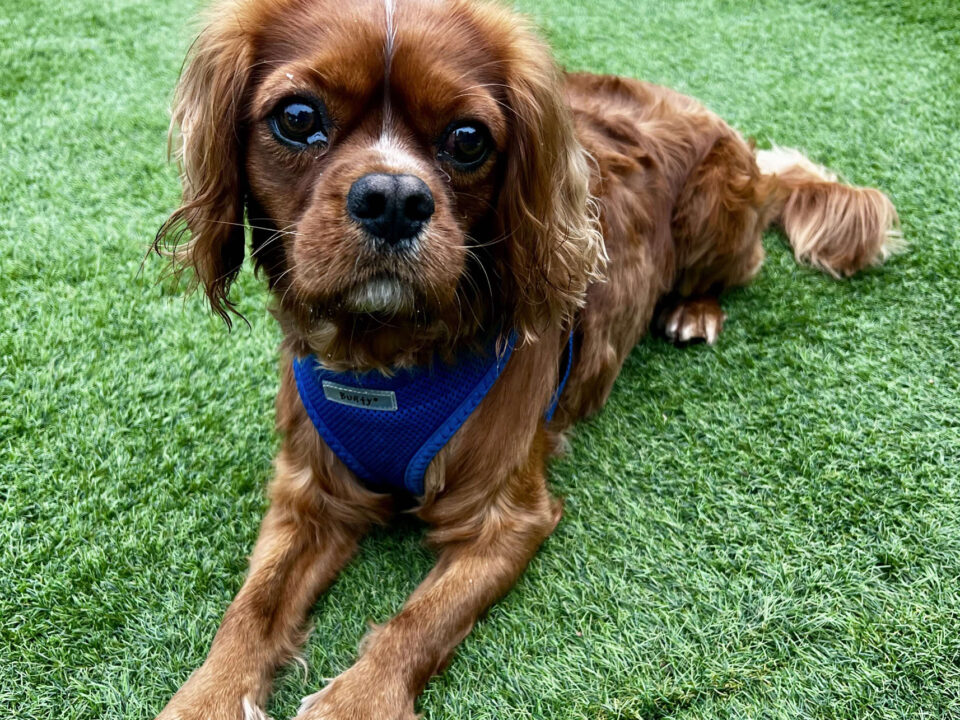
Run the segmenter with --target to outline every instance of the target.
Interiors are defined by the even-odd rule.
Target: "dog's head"
[[[193,48],[177,92],[173,121],[179,128],[184,200],[159,233],[181,266],[192,267],[214,310],[229,320],[228,292],[245,256],[245,218],[251,229],[255,264],[265,269],[286,327],[314,351],[332,353],[323,343],[374,343],[377,333],[391,335],[400,347],[419,329],[450,340],[505,322],[529,339],[571,318],[604,253],[589,199],[587,157],[576,139],[562,86],[562,77],[547,49],[517,16],[499,7],[457,0],[232,0],[217,7]],[[189,243],[178,240],[189,229]]]

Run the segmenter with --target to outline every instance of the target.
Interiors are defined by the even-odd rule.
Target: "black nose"
[[[355,181],[349,191],[347,198],[347,210],[351,217],[364,227],[368,233],[391,244],[396,244],[415,237],[427,223],[434,211],[434,201],[431,191],[424,181],[412,175],[368,174]]]

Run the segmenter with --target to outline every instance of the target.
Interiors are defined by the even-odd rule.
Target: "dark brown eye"
[[[299,148],[321,144],[325,144],[327,139],[321,110],[312,102],[301,98],[293,98],[280,102],[269,121],[272,132],[282,142]]]
[[[492,144],[489,132],[483,125],[476,123],[465,123],[452,127],[447,133],[440,145],[440,153],[441,159],[453,163],[460,171],[469,171],[479,169],[490,154]]]

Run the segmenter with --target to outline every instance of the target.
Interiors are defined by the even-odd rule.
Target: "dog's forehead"
[[[470,5],[454,0],[313,0],[288,6],[289,12],[276,13],[263,31],[264,65],[269,68],[293,65],[312,75],[327,91],[333,91],[352,104],[368,104],[379,93],[389,105],[391,99],[421,117],[444,113],[464,100],[492,105],[495,97],[500,66],[494,50],[477,24],[477,16]]]
[[[406,4],[404,0],[391,0],[397,4],[390,68],[389,92],[404,102],[414,112],[424,115],[434,111],[442,111],[465,100],[496,97],[500,94],[498,83],[502,81],[501,61],[495,49],[469,13],[452,11],[437,12],[433,5]],[[457,8],[467,9],[458,3]]]

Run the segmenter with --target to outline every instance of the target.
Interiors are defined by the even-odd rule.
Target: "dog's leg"
[[[250,570],[245,583],[227,611],[205,662],[187,681],[158,716],[158,720],[263,720],[267,717],[260,708],[269,691],[272,673],[278,665],[293,656],[302,637],[306,614],[318,595],[333,579],[339,570],[352,555],[364,527],[339,520],[323,510],[313,493],[308,468],[295,468],[281,456],[277,462],[278,472],[272,487],[272,504],[264,519],[250,563]]]
[[[765,184],[756,165],[751,148],[732,131],[719,139],[690,175],[677,201],[671,225],[677,256],[677,275],[671,294],[661,301],[655,325],[670,340],[680,345],[703,341],[714,344],[726,318],[717,298],[725,289],[747,284],[760,269],[765,256],[761,241],[763,229],[771,220],[772,210],[767,205]]]
[[[442,545],[437,565],[394,618],[372,631],[363,643],[360,659],[317,694],[305,697],[296,720],[414,720],[414,700],[431,676],[443,669],[458,643],[468,634],[479,615],[512,587],[543,540],[551,533],[560,517],[560,504],[549,496],[543,473],[543,451],[540,447],[535,458],[504,485],[501,498],[486,503],[483,510],[470,511],[468,519],[463,516],[464,506],[458,509],[462,519],[437,528],[433,538]]]

